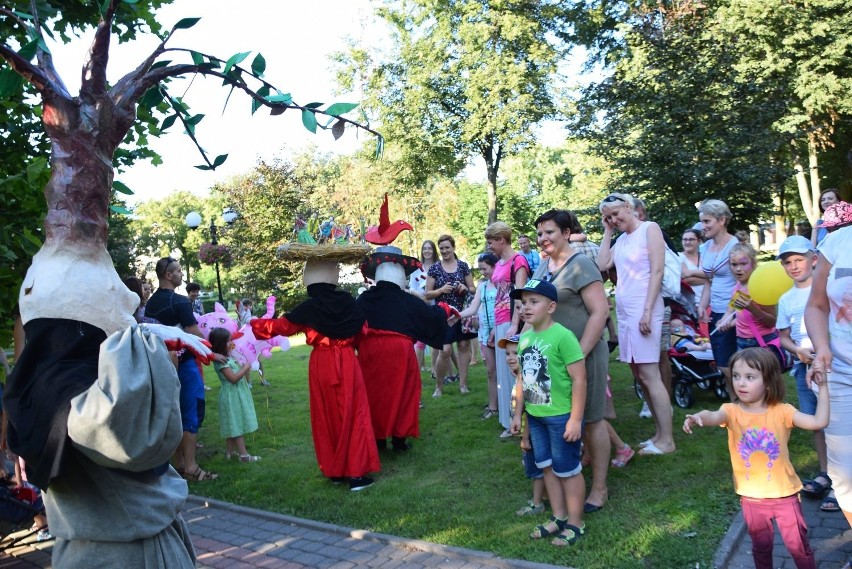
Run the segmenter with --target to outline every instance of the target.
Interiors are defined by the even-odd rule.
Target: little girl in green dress
[[[245,445],[244,434],[256,431],[258,424],[251,392],[245,378],[252,365],[247,363],[241,367],[234,359],[229,357],[226,363],[214,362],[214,368],[221,382],[218,403],[221,436],[226,439],[227,449],[225,456],[227,460],[238,455],[242,462],[253,462],[260,460],[259,456],[249,455]],[[228,356],[231,340],[231,333],[225,328],[213,328],[209,336],[212,352]]]

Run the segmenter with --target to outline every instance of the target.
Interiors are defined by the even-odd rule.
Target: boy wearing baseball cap
[[[531,539],[541,539],[553,536],[552,544],[558,546],[571,545],[586,533],[582,518],[585,495],[585,485],[581,472],[581,446],[583,415],[586,393],[586,372],[583,352],[575,335],[552,318],[557,302],[557,289],[549,282],[530,279],[523,288],[512,290],[511,297],[522,302],[523,320],[532,328],[521,335],[518,345],[521,376],[517,386],[516,411],[510,428],[513,433],[520,433],[522,413],[526,410],[532,446],[536,465],[544,471],[544,479],[553,512],[550,521],[536,527],[530,535]]]
[[[816,257],[810,240],[802,236],[790,236],[779,247],[777,258],[781,263],[787,274],[794,282],[794,287],[782,295],[778,302],[776,326],[779,332],[781,346],[792,354],[797,360],[791,372],[795,376],[800,410],[804,413],[814,414],[818,397],[807,385],[806,380],[807,369],[813,358],[813,346],[808,336],[804,321],[804,312],[811,291],[812,275]],[[831,489],[832,482],[827,473],[827,460],[825,434],[823,430],[814,431],[814,443],[820,470],[812,479],[803,479],[802,493],[811,497],[824,499],[820,507],[824,511],[839,511],[839,507]]]

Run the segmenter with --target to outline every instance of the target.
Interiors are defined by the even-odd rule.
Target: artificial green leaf
[[[270,113],[271,116],[277,116],[282,114],[286,111],[287,107],[276,106],[271,108]]]
[[[254,75],[258,77],[262,77],[265,71],[266,67],[266,62],[264,57],[259,53],[255,57],[252,62],[251,68]]]
[[[279,94],[267,96],[266,100],[273,103],[278,103],[289,104],[292,102],[292,98],[289,93],[285,94],[277,93]]]
[[[116,213],[124,215],[132,215],[131,211],[124,207],[111,204],[109,207],[110,210]]]
[[[17,10],[13,10],[13,14],[22,19],[30,20],[34,19],[32,15],[28,13],[19,11]]]
[[[180,20],[174,25],[173,30],[182,29],[188,29],[194,26],[201,18],[197,17],[192,18],[184,18]]]
[[[211,170],[211,167],[207,165],[195,165],[194,167],[198,169],[203,171],[207,171]]]
[[[125,3],[130,4],[135,4],[139,2],[139,0],[121,0]]]
[[[170,64],[172,60],[164,60],[162,61],[158,61],[151,65],[150,69],[153,70],[159,68],[164,67]]]
[[[316,109],[322,106],[324,104],[320,102],[313,102],[305,105],[304,106],[305,108],[310,109]]]
[[[20,91],[23,85],[23,78],[17,73],[8,67],[0,70],[0,99],[4,99],[12,96]]]
[[[178,114],[176,113],[169,116],[164,119],[160,127],[160,130],[166,130],[172,126],[178,118]]]
[[[127,195],[133,195],[134,193],[128,186],[117,180],[113,180],[113,189],[118,192]]]
[[[164,95],[160,90],[158,86],[151,87],[140,99],[139,105],[144,108],[150,108],[155,106],[160,103],[164,99]]]
[[[331,129],[334,139],[337,140],[344,134],[345,126],[345,122],[342,120],[337,120]]]
[[[270,90],[268,86],[264,85],[257,90],[257,95],[264,98],[268,95]],[[252,115],[262,106],[262,102],[260,100],[253,98],[252,101]]]
[[[101,14],[107,13],[106,12],[110,4],[110,0],[103,0],[101,3],[100,8]]]
[[[191,51],[190,54],[193,61],[195,65],[200,65],[204,63],[204,55],[200,53],[195,51]]]
[[[202,114],[197,114],[193,116],[185,119],[185,122],[191,125],[195,125],[199,123],[204,117],[206,115]]]
[[[213,162],[213,168],[217,167],[221,165],[225,162],[228,157],[228,154],[224,154],[216,157]]]
[[[358,107],[358,103],[334,103],[328,107],[325,111],[328,114],[332,116],[338,116],[346,113]]]
[[[37,38],[36,38],[23,46],[18,52],[21,57],[29,61],[35,56],[39,47],[39,42]]]
[[[306,129],[315,134],[317,130],[317,124],[316,117],[313,111],[306,109],[302,109],[302,122]]]
[[[227,61],[223,72],[227,74],[231,69],[234,66],[238,64],[247,58],[250,52],[243,52],[234,55],[230,58]]]

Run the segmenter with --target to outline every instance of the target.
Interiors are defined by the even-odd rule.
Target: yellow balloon
[[[776,305],[781,296],[793,287],[793,281],[786,273],[780,262],[776,261],[772,261],[762,263],[757,267],[749,278],[748,287],[749,295],[754,302],[766,306]]]

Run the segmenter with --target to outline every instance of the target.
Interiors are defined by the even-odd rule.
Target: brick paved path
[[[505,560],[488,553],[402,538],[276,514],[192,496],[188,501],[184,514],[195,545],[199,568],[246,569],[260,568],[281,569],[348,569],[362,567],[389,569],[453,568],[464,569],[556,569],[556,566],[517,560]],[[0,568],[49,568],[51,542],[37,544],[28,539],[27,544],[11,551],[11,556],[0,556]]]

